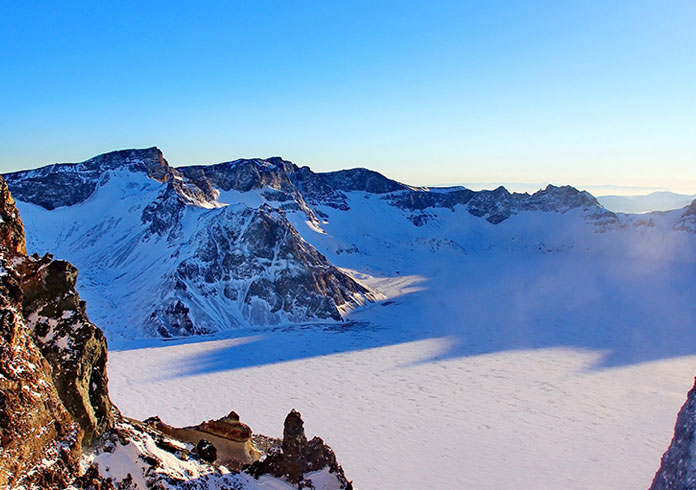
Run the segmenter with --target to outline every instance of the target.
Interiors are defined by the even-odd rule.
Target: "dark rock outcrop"
[[[352,490],[352,483],[346,478],[342,467],[338,464],[334,452],[319,437],[315,437],[308,442],[304,430],[304,425],[300,413],[293,409],[285,419],[283,437],[281,448],[274,448],[264,457],[247,467],[247,471],[257,477],[264,474],[268,474],[278,477],[283,477],[300,488],[312,488],[310,480],[306,478],[306,474],[328,468],[330,473],[334,474],[342,489]]]
[[[685,231],[689,233],[696,234],[696,200],[694,200],[685,210],[682,214],[679,220],[674,224],[674,230]]]
[[[24,257],[24,238],[22,224],[4,182],[0,178],[0,215],[2,219],[2,238],[0,242],[0,488],[56,489],[63,488],[78,475],[81,450],[82,430],[65,408],[53,383],[51,367],[32,340],[32,331],[27,325],[22,310],[22,275],[15,268],[15,263]]]
[[[103,480],[111,460],[135,462],[129,468],[132,473],[116,472],[113,482],[107,480],[106,484],[122,490],[130,490],[134,482],[139,482],[139,488],[193,490],[257,488],[276,485],[267,478],[261,486],[253,485],[253,479],[265,474],[278,478],[277,483],[284,487],[289,482],[300,488],[331,488],[347,490],[353,488],[337,463],[332,452],[318,437],[307,443],[298,413],[294,423],[289,420],[286,424],[287,440],[297,442],[291,449],[288,445],[285,459],[281,462],[277,454],[282,454],[280,441],[257,434],[253,439],[260,442],[256,457],[266,458],[251,465],[220,465],[225,459],[225,448],[215,441],[227,441],[222,438],[229,428],[239,427],[238,417],[233,411],[229,416],[193,427],[177,429],[167,426],[156,417],[141,422],[116,414],[115,426],[100,437],[92,446],[92,461],[101,471],[91,474]],[[211,422],[216,432],[222,428],[223,435],[211,437],[211,433],[200,430],[201,426],[211,428]],[[312,486],[315,468],[323,473],[319,476],[323,485]],[[293,479],[283,472],[291,462],[293,468],[302,473],[293,473]],[[269,472],[265,460],[272,464]],[[181,432],[187,432],[184,437],[180,437]]]
[[[80,299],[75,289],[77,270],[69,262],[55,261],[50,255],[26,257],[24,231],[22,223],[6,184],[0,178],[0,211],[2,239],[0,246],[6,260],[11,260],[9,267],[15,272],[21,300],[21,313],[35,343],[51,367],[53,383],[64,405],[81,428],[85,435],[84,442],[88,443],[112,424],[112,408],[108,395],[106,368],[106,341],[102,332],[89,321],[85,312],[85,304]]]
[[[696,490],[696,485],[696,383],[688,394],[687,398],[678,415],[672,441],[662,458],[660,467],[653,480],[650,490]]]
[[[21,271],[21,281],[23,313],[32,332],[35,343],[52,367],[53,381],[63,403],[84,432],[84,444],[88,443],[113,425],[112,407],[108,394],[108,380],[106,371],[107,345],[102,331],[92,324],[87,317],[84,304],[75,289],[77,270],[71,263],[52,259],[50,255],[42,257],[26,257],[17,266]]]
[[[24,227],[22,221],[16,208],[14,200],[5,181],[0,177],[0,248],[7,258],[11,258],[26,255]]]
[[[147,321],[148,328],[166,337],[211,332],[221,328],[209,320],[207,312],[201,309],[195,297],[201,295],[223,306],[216,309],[222,312],[238,310],[244,320],[252,324],[277,324],[286,319],[293,321],[322,320],[341,320],[339,308],[356,307],[363,301],[376,300],[377,296],[331,264],[322,254],[302,239],[282,211],[264,205],[259,208],[237,208],[229,207],[214,211],[217,215],[209,221],[209,225],[191,237],[188,249],[195,250],[194,255],[181,258],[162,297],[157,299],[154,310]],[[226,325],[235,325],[240,321],[231,315],[224,320]]]
[[[409,189],[402,193],[397,193],[389,197],[390,202],[397,207],[413,211],[421,211],[428,208],[447,208],[452,209],[457,205],[466,206],[467,211],[474,216],[483,218],[493,224],[498,224],[523,211],[566,212],[572,209],[581,208],[600,210],[604,211],[594,197],[586,192],[580,191],[570,186],[558,186],[548,185],[545,189],[537,191],[533,194],[523,193],[510,193],[506,188],[501,186],[493,190],[472,191],[464,188],[446,188],[433,191],[421,189]]]
[[[26,488],[57,489],[62,488],[78,474],[82,432],[63,405],[52,382],[51,368],[33,342],[21,312],[21,302],[18,275],[8,267],[8,263],[2,259],[3,273],[0,277],[0,488],[14,488],[23,484]]]
[[[197,442],[196,448],[197,452],[201,459],[210,463],[214,463],[217,458],[217,450],[213,444],[209,441],[205,439],[202,439]]]
[[[359,191],[377,194],[384,194],[407,189],[408,187],[396,181],[390,179],[377,172],[363,168],[355,168],[320,174],[323,181],[335,190],[347,192],[354,191]]]

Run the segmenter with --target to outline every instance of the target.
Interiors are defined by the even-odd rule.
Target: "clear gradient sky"
[[[332,1],[283,1],[153,2],[0,2],[0,172],[64,161],[74,162],[114,149],[159,145],[172,165],[212,163],[246,157],[279,155],[319,171],[364,166],[411,184],[459,182],[548,182],[578,185],[608,184],[657,187],[696,194],[696,0],[624,1]]]

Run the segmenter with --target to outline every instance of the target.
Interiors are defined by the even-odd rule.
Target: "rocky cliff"
[[[688,394],[687,398],[678,415],[672,441],[662,458],[660,467],[653,480],[650,490],[696,490],[696,383]]]
[[[65,393],[60,393],[53,380],[53,369],[33,340],[34,334],[23,313],[23,295],[24,277],[18,264],[26,261],[23,226],[4,180],[0,179],[0,270],[0,488],[19,487],[41,489],[63,488],[78,475],[83,430],[62,402]]]
[[[36,344],[51,366],[53,381],[65,406],[84,431],[84,443],[89,443],[97,436],[113,425],[112,408],[108,393],[108,381],[106,372],[107,346],[103,333],[88,320],[85,310],[85,306],[75,289],[77,270],[73,265],[67,262],[53,259],[49,254],[43,257],[27,257],[17,263],[21,279],[23,313]]]

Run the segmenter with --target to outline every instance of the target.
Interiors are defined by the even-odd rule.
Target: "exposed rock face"
[[[37,204],[47,209],[69,206],[82,202],[92,195],[106,171],[118,168],[127,168],[133,171],[146,173],[149,177],[162,182],[169,180],[171,171],[160,150],[155,147],[141,150],[121,150],[100,155],[81,163],[71,164],[54,164],[34,170],[4,174],[4,178],[9,184],[16,199]]]
[[[4,182],[0,179],[0,215],[2,219],[2,241],[0,245],[0,487],[5,488],[55,489],[63,488],[76,477],[79,470],[80,445],[82,438],[82,431],[63,405],[53,383],[50,366],[32,340],[32,333],[25,321],[22,311],[21,275],[15,268],[15,262],[23,257],[24,239],[22,225]]]
[[[672,441],[668,449],[662,457],[661,465],[652,483],[650,490],[696,490],[696,383],[688,394],[687,398],[678,415]]]
[[[682,215],[682,217],[685,217],[696,216],[696,200],[695,200],[691,202],[691,203],[686,209]]]
[[[257,476],[265,474],[269,474],[279,477],[283,477],[300,488],[312,488],[310,479],[306,477],[307,474],[327,468],[329,472],[334,475],[342,489],[352,490],[352,483],[346,478],[342,468],[337,462],[334,452],[319,437],[315,437],[311,440],[307,441],[301,414],[293,409],[285,419],[283,437],[280,449],[275,448],[263,458],[251,465],[247,470],[253,475]]]
[[[326,173],[321,175],[322,179],[331,187],[336,190],[345,192],[352,191],[360,191],[378,194],[384,194],[409,188],[403,184],[387,178],[377,172],[362,168],[356,168]]]
[[[8,263],[3,260],[3,272],[0,281],[0,488],[13,488],[24,484],[27,488],[46,489],[62,488],[78,474],[82,432],[64,407],[52,383],[51,368],[31,340],[31,335],[22,316],[17,273],[7,268]]]
[[[7,260],[12,259],[11,267],[17,272],[18,285],[21,292],[21,311],[34,340],[51,367],[53,382],[65,406],[85,433],[84,443],[88,443],[112,424],[111,405],[108,395],[106,369],[106,342],[101,331],[87,319],[84,304],[75,290],[77,271],[71,264],[63,261],[54,261],[50,255],[26,257],[23,225],[4,181],[0,178],[0,197],[2,204],[0,210],[2,241],[1,246]]]
[[[685,210],[680,219],[674,226],[675,230],[685,231],[689,233],[696,234],[696,200],[694,200]]]
[[[261,452],[254,447],[252,440],[252,430],[245,424],[241,423],[239,417],[234,411],[226,416],[219,419],[207,421],[195,426],[180,428],[169,426],[156,417],[145,420],[148,425],[171,437],[188,442],[196,446],[202,459],[224,465],[231,469],[240,469],[243,465],[251,463],[261,457]]]
[[[24,228],[22,221],[16,208],[14,200],[5,181],[0,177],[0,248],[5,254],[7,258],[24,255],[26,255]]]
[[[214,165],[186,167],[179,169],[184,176],[190,179],[197,186],[202,189],[219,189],[224,191],[235,190],[241,192],[267,187],[290,194],[296,192],[295,187],[289,177],[294,173],[295,167],[292,163],[276,158],[267,160],[257,159],[247,160],[243,159]]]
[[[84,443],[89,443],[113,424],[112,407],[108,394],[108,380],[106,372],[107,352],[106,341],[102,332],[90,322],[85,313],[85,305],[75,290],[77,271],[69,262],[55,260],[49,255],[42,257],[26,257],[18,266],[22,270],[21,285],[23,296],[23,312],[33,333],[34,341],[52,367],[53,381],[64,405],[85,432]]]
[[[372,301],[377,297],[369,290],[335,268],[323,255],[302,239],[281,211],[276,210],[266,205],[257,209],[247,208],[240,210],[230,207],[223,209],[207,228],[199,231],[190,240],[194,255],[183,259],[178,265],[172,280],[173,286],[166,289],[166,295],[157,301],[157,307],[150,319],[151,327],[164,336],[179,335],[216,330],[215,326],[206,320],[206,313],[197,306],[193,296],[201,291],[212,303],[238,305],[242,317],[253,324],[277,324],[283,320],[302,321],[313,319],[341,320],[340,307],[353,306],[363,297]],[[235,325],[235,318],[227,318],[227,324]],[[227,307],[226,311],[234,311],[234,307]]]
[[[451,209],[458,205],[466,206],[467,211],[474,216],[485,218],[489,223],[498,224],[523,211],[566,212],[572,209],[580,208],[589,209],[605,214],[609,212],[602,209],[596,199],[587,192],[580,191],[570,186],[557,187],[549,184],[546,188],[531,195],[524,193],[511,193],[501,186],[493,190],[484,190],[476,192],[462,188],[443,189],[438,192],[430,192],[418,189],[412,189],[400,194],[396,194],[391,198],[394,205],[411,210],[421,210],[438,207]]]
[[[318,468],[322,470],[316,486],[309,486],[314,473],[299,475],[298,483],[289,480],[285,474],[273,474],[259,470],[258,462],[239,471],[231,471],[225,466],[220,466],[220,450],[208,439],[209,433],[200,431],[203,438],[194,443],[171,435],[171,426],[161,430],[156,427],[162,422],[154,418],[143,423],[117,415],[115,426],[97,439],[83,463],[91,465],[87,475],[107,483],[102,489],[114,487],[120,490],[132,490],[136,484],[140,488],[184,490],[236,489],[259,490],[270,488],[314,488],[321,490],[350,489],[351,485],[337,464],[331,464],[330,457],[325,461],[320,458],[332,453],[325,445],[317,446],[314,464],[305,464],[303,468]],[[232,423],[237,415],[232,413],[227,418]],[[277,448],[270,451],[281,451]],[[308,452],[304,449],[303,456]]]

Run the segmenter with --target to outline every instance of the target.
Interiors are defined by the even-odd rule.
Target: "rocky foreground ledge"
[[[300,413],[293,410],[286,418],[283,440],[252,434],[248,426],[242,424],[234,413],[220,419],[206,422],[194,427],[174,428],[154,417],[142,422],[115,414],[115,426],[97,439],[85,452],[82,463],[89,468],[68,490],[90,489],[103,490],[163,489],[200,490],[212,489],[227,490],[259,490],[269,488],[279,489],[352,490],[352,484],[347,479],[332,450],[317,437],[307,442]]]
[[[251,429],[240,421],[236,413],[192,427],[174,428],[155,418],[142,422],[124,417],[109,399],[106,368],[107,346],[101,330],[90,322],[75,287],[77,271],[70,263],[54,259],[50,254],[27,256],[23,225],[5,181],[0,177],[0,488],[10,490],[208,490],[288,490],[304,488],[319,490],[352,490],[332,450],[317,437],[307,442],[300,414],[294,411],[286,418],[284,437],[280,440],[252,434]]]

